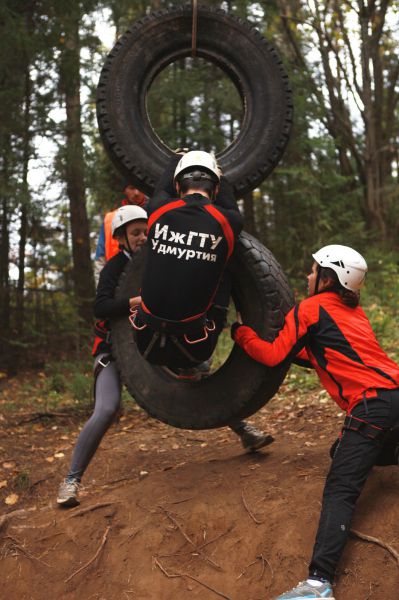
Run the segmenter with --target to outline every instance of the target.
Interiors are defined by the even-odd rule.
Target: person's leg
[[[92,415],[83,428],[79,436],[73,452],[71,464],[69,472],[65,480],[64,484],[70,484],[70,490],[62,494],[61,488],[59,493],[58,504],[69,505],[74,503],[73,497],[69,503],[67,497],[69,492],[73,492],[73,487],[76,487],[77,492],[79,482],[96,451],[104,435],[113,421],[120,405],[121,395],[121,386],[119,374],[117,370],[115,362],[111,360],[107,366],[101,369],[96,379],[95,386],[95,407]],[[95,359],[94,368],[96,368],[98,361],[105,357],[100,355]],[[78,502],[75,496],[75,505]]]
[[[370,471],[381,451],[381,443],[369,437],[365,437],[356,431],[344,430],[341,438],[336,441],[331,448],[332,462],[325,486],[321,514],[312,558],[309,567],[309,578],[291,590],[280,595],[274,600],[300,600],[304,598],[323,598],[327,600],[334,600],[332,586],[336,568],[349,535],[351,520],[355,505]],[[383,391],[377,400],[367,401],[356,406],[351,414],[377,427],[385,429],[396,426],[399,418],[399,396],[393,409],[392,393]]]
[[[395,428],[390,432],[388,434],[384,440],[380,451],[377,457],[375,465],[380,466],[399,465],[399,428]]]
[[[248,424],[244,421],[236,421],[228,425],[230,429],[239,436],[243,447],[248,452],[254,452],[272,443],[275,439],[270,434],[266,434],[255,427]]]
[[[309,568],[310,577],[320,578],[332,582],[338,562],[340,558],[349,535],[351,521],[355,505],[368,476],[369,472],[375,463],[381,450],[381,443],[375,439],[361,435],[358,431],[344,430],[341,438],[336,446],[330,470],[328,474],[323,495],[322,509],[313,554]],[[391,410],[391,401],[388,396],[357,405],[351,414],[377,427],[388,428],[393,425]]]

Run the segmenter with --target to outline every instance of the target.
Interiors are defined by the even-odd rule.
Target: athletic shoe
[[[274,440],[273,436],[265,433],[250,425],[245,424],[241,430],[237,433],[241,439],[241,442],[244,448],[248,452],[254,452],[272,443]]]
[[[330,583],[326,582],[317,587],[305,581],[306,582],[300,582],[297,587],[294,588],[275,598],[275,600],[298,600],[315,599],[334,600],[332,587]]]
[[[81,485],[79,481],[75,479],[70,480],[66,479],[60,484],[57,499],[57,505],[64,507],[73,507],[79,505],[80,503],[77,497],[78,496],[78,492],[81,487]]]

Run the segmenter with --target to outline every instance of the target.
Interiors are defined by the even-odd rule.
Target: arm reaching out
[[[310,325],[308,321],[308,317],[301,304],[295,307],[287,314],[284,325],[273,342],[269,342],[260,338],[256,332],[250,327],[235,322],[232,326],[232,336],[236,343],[252,358],[257,361],[270,367],[278,365],[289,357],[294,357],[302,350],[307,340],[308,329]]]

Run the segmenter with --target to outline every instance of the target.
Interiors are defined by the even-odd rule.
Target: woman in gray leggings
[[[112,235],[119,243],[120,251],[110,259],[101,272],[97,289],[94,311],[96,318],[103,320],[96,322],[96,336],[93,348],[95,389],[95,405],[93,413],[79,435],[73,454],[69,472],[59,486],[57,502],[60,506],[70,507],[79,504],[77,497],[81,479],[100,443],[102,438],[112,423],[120,405],[121,399],[121,381],[116,365],[111,356],[110,330],[108,319],[129,314],[131,309],[141,301],[140,297],[127,298],[115,300],[114,295],[120,276],[133,254],[146,242],[147,216],[145,209],[135,205],[126,205],[117,210],[112,221]]]
[[[147,218],[145,210],[137,206],[128,205],[118,209],[112,222],[112,236],[119,241],[120,252],[110,259],[101,271],[97,290],[94,310],[96,318],[103,320],[96,323],[96,337],[93,349],[94,361],[95,395],[95,405],[93,413],[79,435],[73,454],[69,472],[58,488],[57,505],[64,507],[71,507],[79,504],[78,495],[81,479],[96,451],[104,435],[112,423],[120,405],[121,399],[121,381],[116,365],[112,358],[108,319],[129,314],[131,309],[141,302],[140,296],[115,300],[114,295],[119,279],[133,253],[137,252],[146,240]],[[273,437],[262,432],[244,422],[240,421],[229,426],[240,438],[245,451],[254,451],[273,442]]]

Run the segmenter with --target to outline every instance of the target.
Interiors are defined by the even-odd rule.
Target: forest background
[[[100,141],[95,112],[95,91],[102,65],[115,40],[136,20],[151,12],[177,4],[161,0],[0,0],[0,377],[13,376],[28,367],[48,376],[47,392],[54,401],[67,388],[77,402],[88,398],[92,307],[94,295],[93,258],[103,213],[117,205],[121,197],[120,175],[113,169]],[[284,62],[293,89],[295,116],[290,143],[278,167],[261,186],[241,200],[246,230],[259,238],[277,257],[298,297],[304,296],[311,252],[328,243],[345,243],[365,254],[370,270],[362,301],[381,341],[392,357],[399,359],[399,194],[398,190],[399,168],[399,5],[393,0],[274,0],[259,2],[244,0],[218,2],[202,0],[204,4],[220,7],[253,23],[277,49]],[[154,129],[170,148],[187,147],[219,151],[239,133],[243,110],[240,98],[231,81],[213,64],[190,58],[173,64],[157,77],[148,94],[148,109]]]

